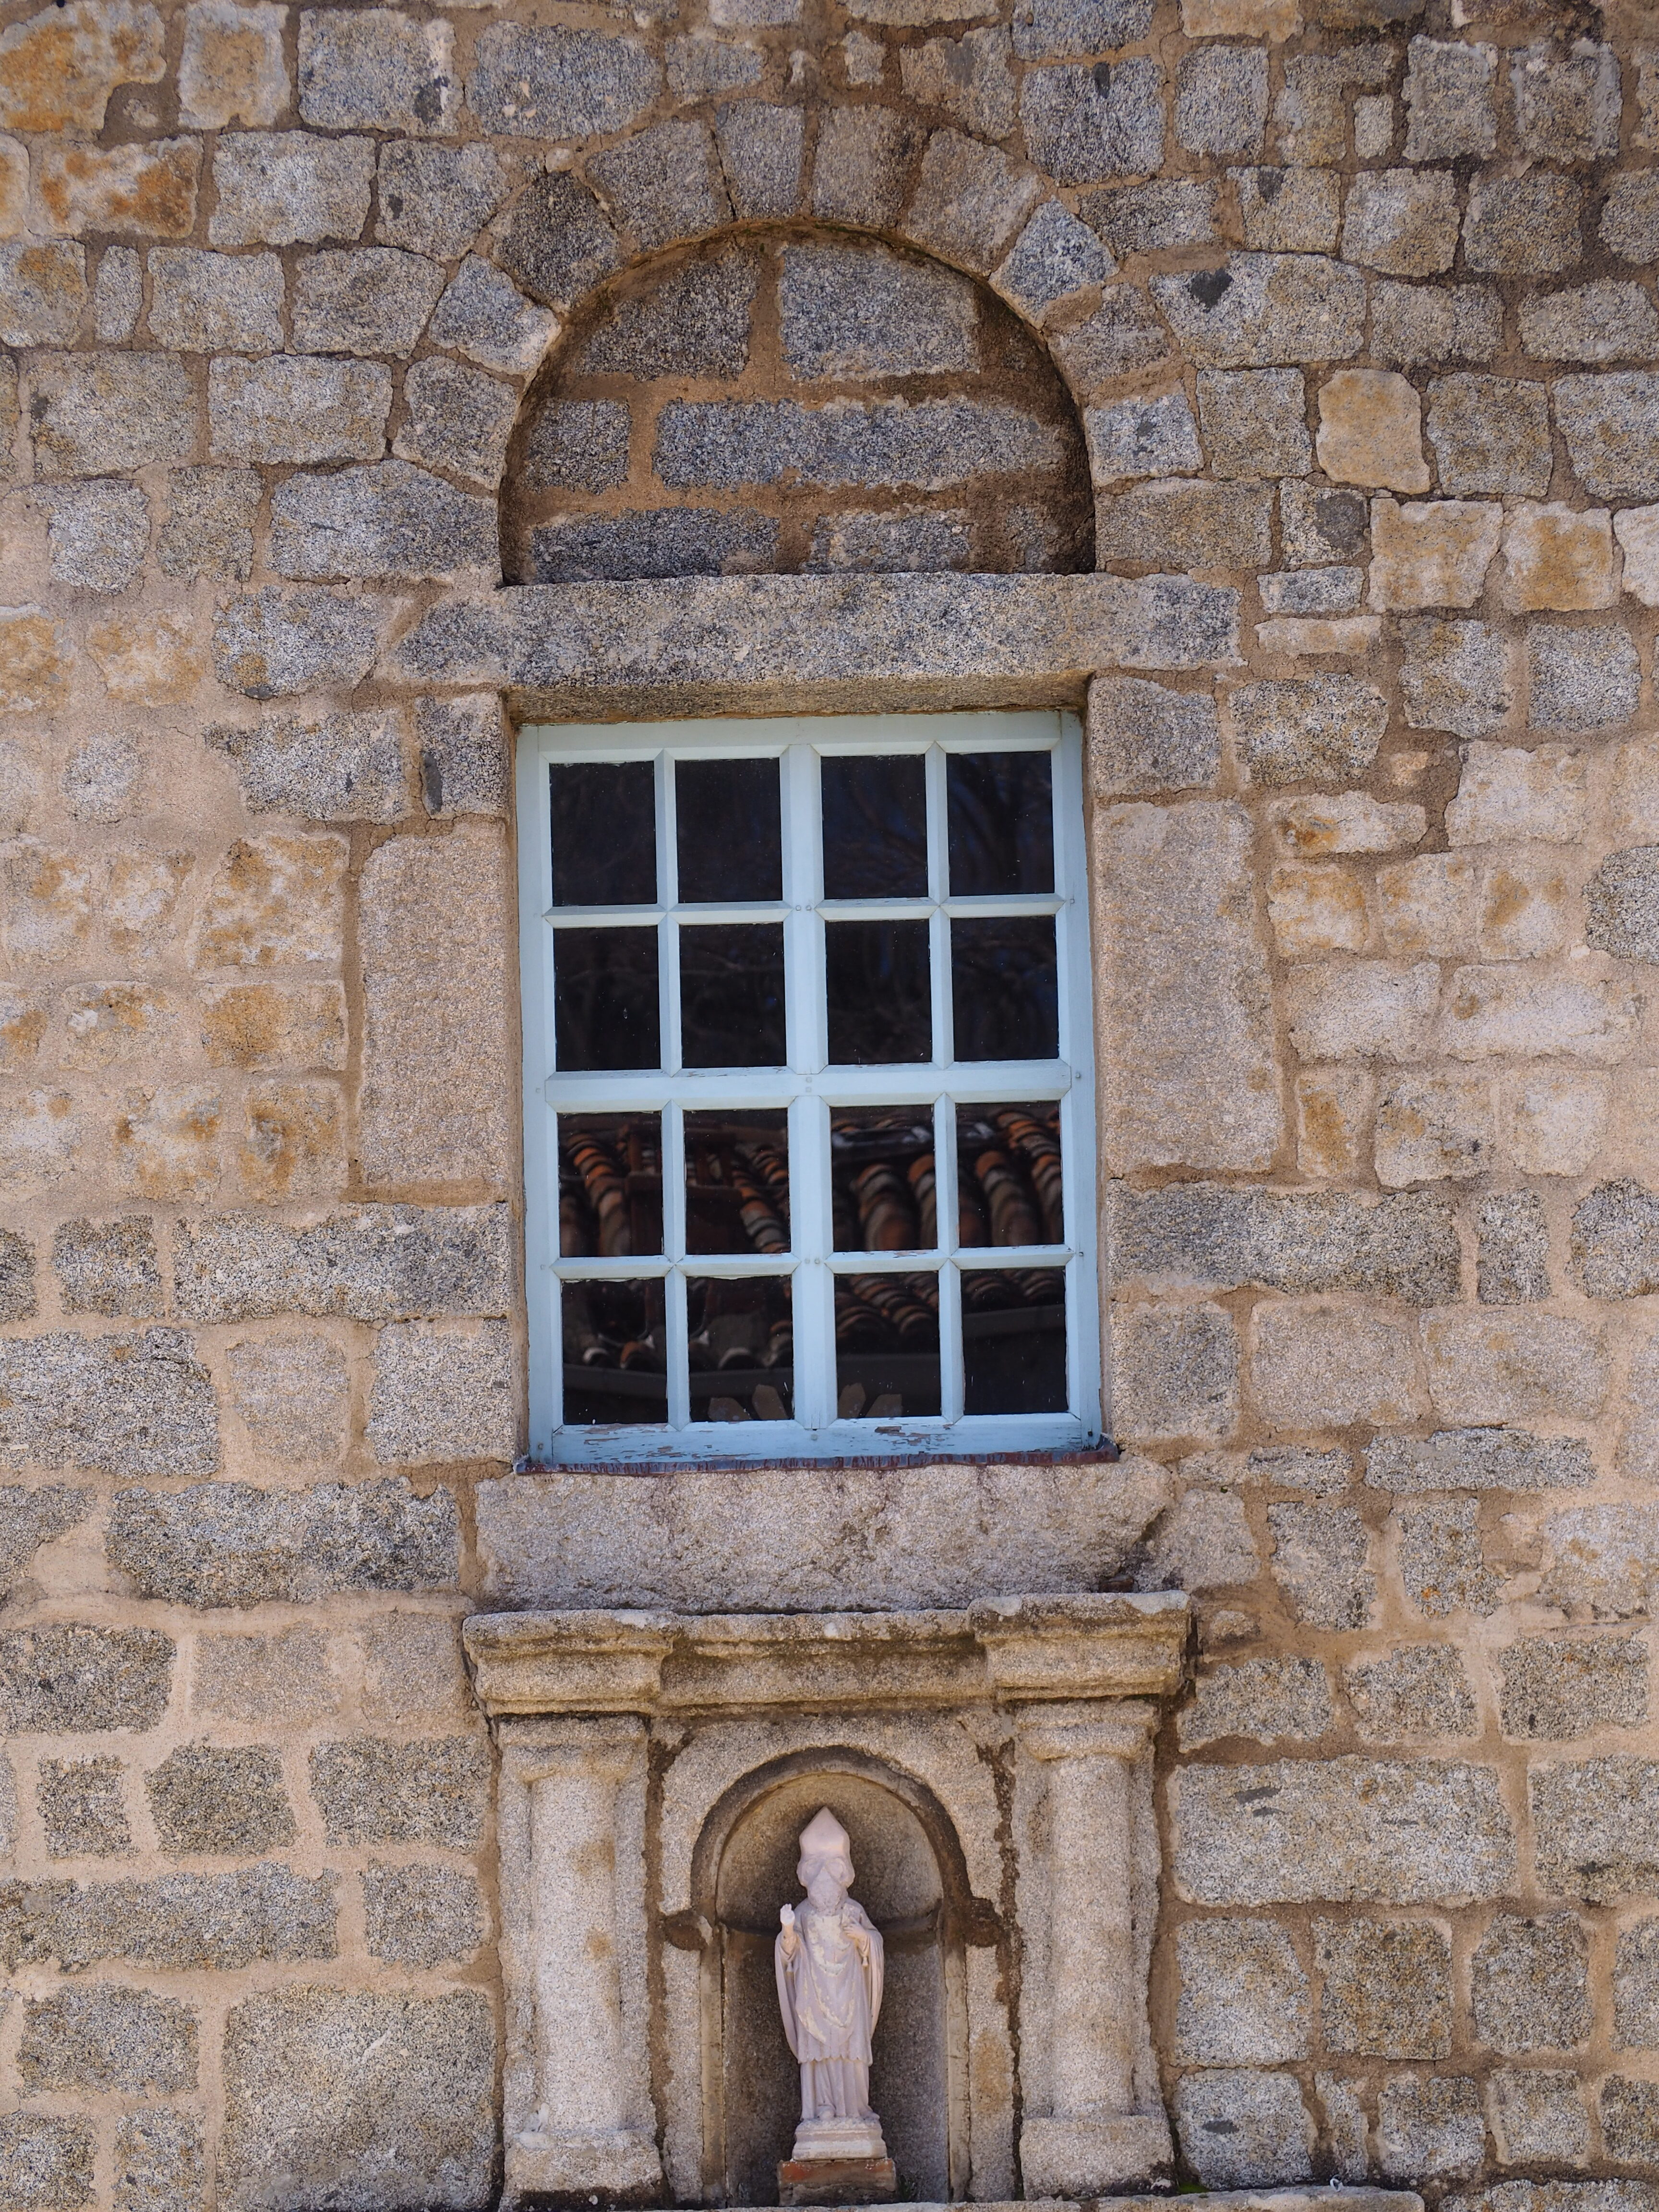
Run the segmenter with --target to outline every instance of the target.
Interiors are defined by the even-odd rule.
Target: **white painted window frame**
[[[531,1462],[542,1464],[905,1455],[926,1450],[966,1456],[1084,1448],[1101,1436],[1101,1355],[1097,1283],[1093,1040],[1080,724],[1068,712],[1000,711],[524,726],[517,751],[523,1008]],[[968,1104],[1060,1099],[1065,1244],[958,1250],[956,1207],[940,1196],[937,1253],[832,1255],[829,1115],[831,1106]],[[682,1070],[675,936],[681,918],[699,922],[782,921],[785,932],[787,1069]],[[824,919],[929,920],[935,1060],[893,1067],[828,1068],[823,975]],[[929,800],[929,894],[926,898],[826,902],[823,897],[817,757],[873,752],[925,754]],[[1056,916],[1060,1058],[1051,1062],[953,1062],[949,917],[1045,912]],[[783,901],[678,908],[673,761],[712,756],[782,758]],[[668,1426],[561,1426],[561,1279],[666,1278]],[[945,762],[951,751],[1052,750],[1055,821],[1054,894],[949,899]],[[691,1422],[685,1381],[686,1278],[781,1275],[793,1276],[794,1405],[793,1421]],[[624,758],[655,760],[659,906],[587,908],[552,906],[550,763]],[[659,928],[662,1071],[562,1074],[556,1067],[553,953],[560,928],[628,921]],[[963,1415],[959,1267],[1065,1267],[1068,1411],[1062,1414]],[[662,1113],[665,1258],[562,1259],[558,1253],[557,1111]],[[788,1255],[684,1255],[684,1110],[788,1109],[792,1249]],[[938,1266],[942,1414],[844,1420],[836,1417],[833,1275],[915,1272]],[[935,1116],[936,1188],[956,1192],[955,1114]]]

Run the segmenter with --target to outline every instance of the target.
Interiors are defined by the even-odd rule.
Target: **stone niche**
[[[1161,1706],[1182,1681],[1190,1622],[1183,1595],[1074,1594],[983,1599],[957,1609],[778,1615],[593,1609],[476,1615],[465,1632],[477,1692],[499,1733],[503,1976],[507,1993],[507,2203],[772,2203],[799,2111],[797,2075],[779,2021],[771,1958],[780,1905],[797,1900],[797,1835],[820,1805],[830,1806],[853,1838],[857,1897],[885,1936],[890,1978],[876,2039],[872,2093],[906,2193],[925,2200],[1097,2196],[1165,2172],[1171,2155],[1147,2028],[1146,1989],[1159,1877],[1150,1748]]]

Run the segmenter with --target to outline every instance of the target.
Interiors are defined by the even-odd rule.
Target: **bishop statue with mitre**
[[[807,1893],[803,1905],[783,1905],[775,1954],[777,1986],[786,2036],[801,2071],[801,2120],[794,2145],[793,2158],[885,2158],[879,2120],[868,2104],[872,2036],[879,2013],[884,1981],[883,1936],[848,1893],[854,1879],[848,1833],[827,1807],[819,1810],[801,1834],[797,1877]]]

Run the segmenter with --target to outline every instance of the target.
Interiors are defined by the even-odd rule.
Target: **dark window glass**
[[[941,1408],[937,1277],[931,1273],[837,1276],[835,1292],[837,1414],[842,1419],[875,1419],[939,1413]]]
[[[1064,1413],[1067,1407],[1063,1271],[1057,1269],[963,1272],[964,1411],[967,1414]]]
[[[684,1116],[686,1191],[686,1250],[691,1254],[786,1253],[790,1244],[787,1116],[784,1111],[746,1110],[737,1113],[690,1112]]]
[[[919,921],[831,921],[825,924],[829,1060],[833,1064],[866,1066],[928,1061],[932,1056],[932,1018],[927,922]]]
[[[556,906],[655,904],[657,892],[653,763],[647,762],[550,764],[553,904]]]
[[[1054,925],[1052,916],[1011,916],[981,920],[953,919],[951,923],[955,1058],[959,1061],[1054,1059],[1058,1054],[1057,978]]]
[[[678,896],[682,902],[780,900],[782,895],[779,762],[775,759],[678,761],[675,769]]]
[[[962,1196],[960,1242],[968,1246],[1059,1243],[1064,1242],[1062,1170],[1056,1102],[1030,1105],[957,1108],[957,1163]]]
[[[784,935],[781,923],[736,926],[696,926],[679,932],[683,1062],[687,1067],[779,1066],[786,1058]]]
[[[837,1251],[931,1249],[938,1246],[933,1115],[927,1109],[832,1109],[830,1152],[834,1248]]]
[[[823,757],[821,763],[824,876],[826,898],[925,896],[928,891],[925,767],[922,756]]]
[[[658,983],[658,932],[653,927],[562,930],[555,932],[554,953],[556,1054],[561,1071],[653,1069],[660,1066]]]
[[[654,1114],[557,1116],[561,1257],[659,1255],[663,1252],[660,1115]]]
[[[640,1425],[665,1423],[667,1417],[663,1283],[660,1279],[564,1282],[561,1291],[563,1354],[563,1419],[567,1424]]]
[[[1053,809],[1050,755],[1045,751],[994,754],[950,755],[947,759],[949,885],[953,896],[1050,892],[1054,890]]]
[[[793,1419],[791,1278],[780,1276],[729,1280],[691,1278],[687,1282],[690,1402],[692,1420],[725,1422]]]

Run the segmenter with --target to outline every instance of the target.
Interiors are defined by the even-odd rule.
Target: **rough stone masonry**
[[[1653,2212],[1659,2204],[1659,1737],[1650,1682],[1659,1563],[1659,771],[1652,616],[1659,599],[1659,16],[1561,0],[465,0],[447,7],[6,0],[0,36],[0,1463],[1,2206],[7,2212],[478,2212],[501,2172],[492,1746],[461,1666],[459,1620],[482,1604],[775,1604],[757,1560],[805,1519],[833,1570],[806,1606],[951,1605],[975,1589],[1186,1589],[1200,1620],[1194,1682],[1160,1734],[1163,1882],[1152,2026],[1183,2181],[1386,2180],[1474,2212]],[[1063,1468],[729,1478],[684,1509],[662,1481],[518,1477],[523,1360],[509,722],[526,705],[708,709],[694,668],[723,667],[760,707],[1087,701],[1113,1430],[1131,1457],[1106,1502]]]

